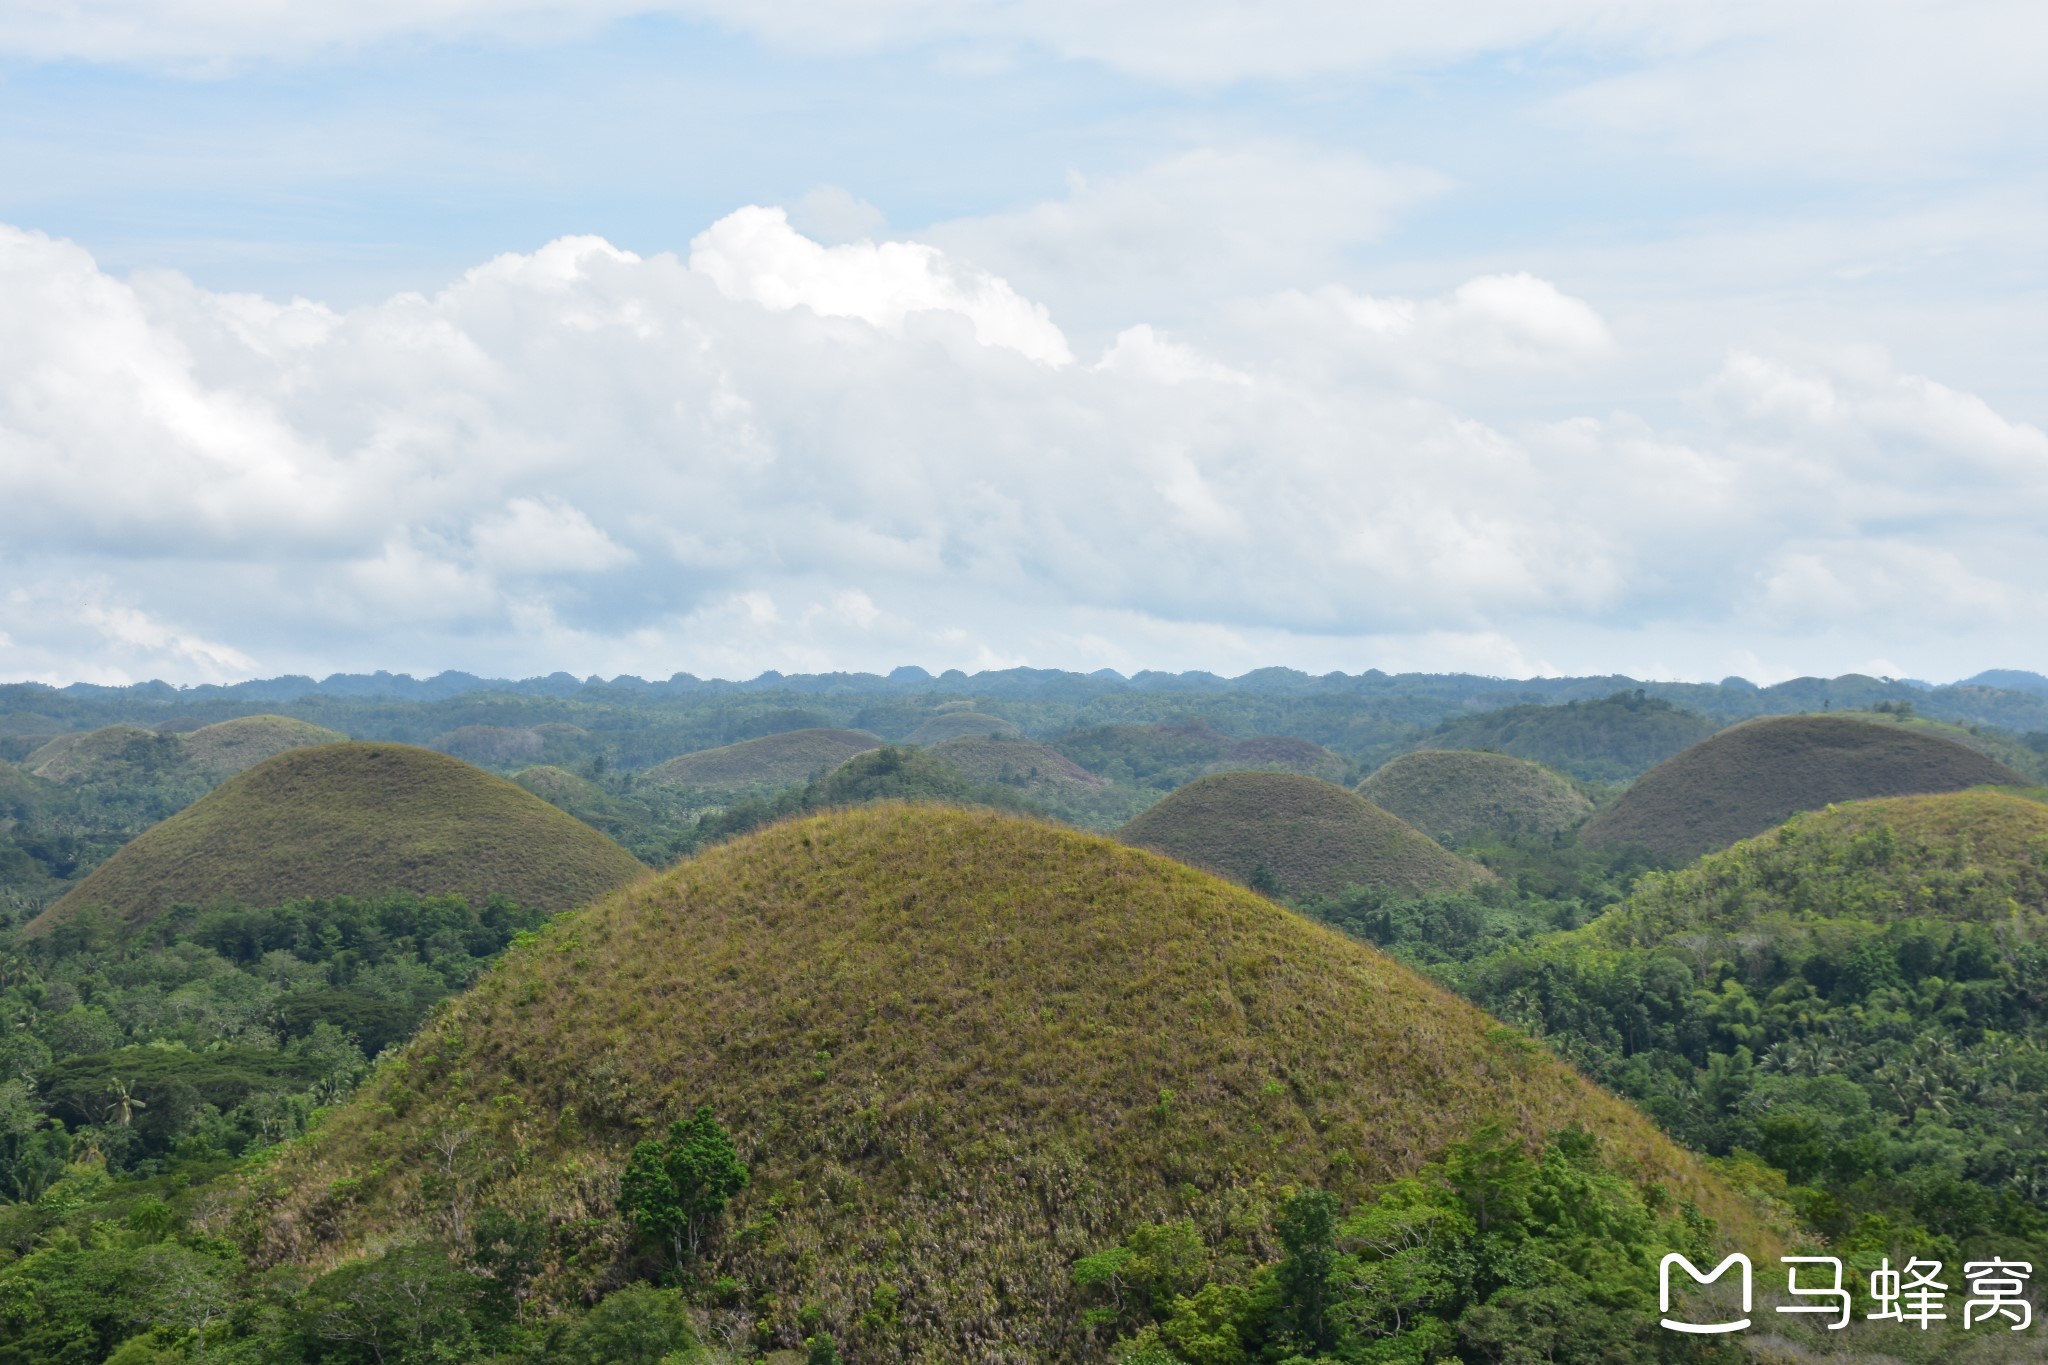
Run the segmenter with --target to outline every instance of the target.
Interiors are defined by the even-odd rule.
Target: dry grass
[[[1422,750],[1395,758],[1361,782],[1357,789],[1361,796],[1436,838],[1457,843],[1487,834],[1549,836],[1570,831],[1592,814],[1593,804],[1564,776],[1527,760],[1482,751]]]
[[[967,710],[939,714],[924,722],[906,738],[905,742],[922,746],[930,746],[961,738],[988,738],[1017,739],[1021,737],[1020,729],[1009,720]]]
[[[1262,867],[1279,891],[1289,895],[1334,895],[1353,885],[1387,886],[1418,894],[1456,890],[1490,878],[1489,873],[1352,792],[1319,779],[1290,773],[1242,771],[1213,775],[1180,788],[1121,829],[1119,838],[1245,883],[1253,882]]]
[[[714,791],[734,792],[759,788],[779,788],[799,784],[835,768],[853,756],[880,747],[883,741],[866,731],[814,728],[783,732],[718,748],[681,755],[646,771],[642,780]]]
[[[218,782],[287,750],[346,742],[347,736],[303,720],[271,715],[258,715],[238,718],[197,729],[182,736],[187,762],[211,781]]]
[[[1699,1203],[1751,1248],[1769,1243],[1748,1207],[1635,1111],[1442,989],[1373,950],[1210,876],[1112,841],[988,812],[881,805],[788,823],[718,848],[558,922],[434,1022],[348,1106],[259,1178],[246,1228],[260,1261],[322,1265],[443,1226],[449,1214],[435,1137],[470,1130],[461,1199],[549,1216],[566,1251],[551,1283],[560,1296],[603,1277],[628,1240],[612,1204],[621,1163],[637,1136],[704,1101],[736,1135],[755,1175],[705,1273],[738,1276],[788,1344],[799,1307],[816,1306],[853,1360],[1046,1362],[1100,1357],[1081,1332],[1067,1268],[1145,1220],[1190,1215],[1220,1239],[1285,1182],[1317,1183],[1350,1198],[1418,1167],[1482,1118],[1499,1115],[1530,1138],[1576,1121],[1600,1133],[1624,1165]],[[863,1321],[887,1284],[902,1296],[898,1322]]]
[[[566,909],[586,902],[645,872],[644,866],[608,838],[517,786],[447,756],[410,746],[354,743],[288,750],[231,779],[196,803],[138,836],[27,926],[30,932],[43,932],[84,905],[108,906],[130,923],[144,923],[178,904],[205,906],[220,900],[271,906],[294,898],[409,891],[424,895],[456,893],[480,903],[494,893],[542,909]]]
[[[88,781],[107,772],[128,767],[137,751],[176,745],[176,740],[133,725],[117,724],[90,731],[57,736],[30,753],[21,765],[33,775],[56,782],[77,783]]]
[[[2026,778],[1964,745],[1882,719],[1805,715],[1759,719],[1734,726],[1660,764],[1586,825],[1581,837],[1595,843],[1637,843],[1675,861],[1684,861],[1766,831],[1797,812],[1818,810],[1832,803],[1877,797],[1940,793],[1987,785],[2021,785]]]

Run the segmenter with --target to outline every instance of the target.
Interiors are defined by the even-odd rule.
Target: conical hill
[[[1360,795],[1429,835],[1454,843],[1485,835],[1516,836],[1548,836],[1563,833],[1583,822],[1594,811],[1591,801],[1559,773],[1527,760],[1479,750],[1422,750],[1397,757],[1371,774],[1356,788]]]
[[[304,720],[274,715],[256,715],[237,718],[193,730],[182,737],[187,762],[212,781],[220,781],[281,752],[296,748],[328,745],[346,741],[347,736]]]
[[[1316,778],[1284,772],[1238,771],[1214,775],[1183,786],[1126,825],[1118,837],[1236,880],[1288,895],[1334,895],[1353,885],[1389,887],[1413,895],[1456,890],[1490,878],[1491,874],[1351,791]]]
[[[1737,1238],[1757,1234],[1744,1208],[1639,1114],[1452,995],[1372,949],[1211,876],[1110,840],[986,811],[883,804],[785,823],[721,846],[563,919],[511,954],[325,1124],[259,1177],[245,1223],[259,1262],[327,1265],[485,1207],[548,1220],[556,1238],[542,1279],[566,1299],[618,1275],[631,1241],[615,1205],[620,1171],[634,1141],[705,1104],[732,1134],[753,1174],[695,1275],[732,1278],[776,1345],[829,1329],[848,1360],[982,1362],[1100,1358],[1083,1325],[1070,1266],[1146,1221],[1189,1216],[1214,1236],[1285,1183],[1315,1183],[1348,1199],[1421,1165],[1489,1115],[1530,1136],[1582,1123],[1628,1168],[1699,1204]]]
[[[1729,728],[1659,764],[1584,826],[1581,838],[1590,843],[1632,843],[1679,862],[1766,831],[1797,812],[1818,810],[1831,803],[1876,797],[1939,793],[1986,785],[2024,785],[2027,779],[1987,756],[1954,741],[1881,720],[1811,714],[1754,720]]]
[[[735,792],[753,788],[781,787],[802,783],[831,770],[857,754],[881,747],[882,739],[866,731],[822,728],[810,728],[778,733],[718,748],[680,755],[650,769],[643,776],[644,780],[706,790]]]
[[[85,906],[106,906],[130,923],[145,923],[177,904],[204,906],[226,898],[250,905],[274,905],[296,898],[409,891],[424,895],[458,893],[478,903],[497,893],[534,908],[557,910],[582,904],[640,875],[645,867],[611,840],[514,784],[434,751],[394,744],[351,743],[288,750],[230,779],[202,799],[139,835],[29,924],[30,932],[44,932]]]

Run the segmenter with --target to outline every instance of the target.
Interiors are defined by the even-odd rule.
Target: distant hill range
[[[1637,844],[1677,863],[1763,832],[1796,813],[1863,798],[1945,792],[1986,785],[2026,785],[2027,777],[1962,743],[1880,716],[1806,715],[1755,720],[1727,729],[1654,768],[1584,826],[1581,838],[1594,844]]]
[[[128,924],[146,924],[177,906],[205,907],[224,900],[267,907],[300,898],[384,893],[461,894],[477,905],[498,894],[532,908],[558,910],[581,904],[643,873],[645,867],[609,838],[512,783],[437,752],[407,746],[351,743],[289,750],[240,774],[185,809],[140,834],[29,923],[29,933],[46,933],[87,906],[104,906]]]

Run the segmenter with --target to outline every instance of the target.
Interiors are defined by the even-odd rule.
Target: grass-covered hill
[[[1572,783],[1554,771],[1527,760],[1479,751],[1423,750],[1396,758],[1367,777],[1356,789],[1363,797],[1437,839],[1455,844],[1490,835],[1504,838],[1547,837],[1569,832],[1594,812],[1592,802]]]
[[[979,1362],[1099,1360],[1072,1265],[1146,1223],[1186,1217],[1204,1239],[1270,1238],[1259,1213],[1288,1184],[1319,1185],[1346,1199],[1416,1170],[1489,1116],[1530,1137],[1577,1122],[1644,1179],[1697,1202],[1744,1243],[1762,1240],[1744,1208],[1637,1114],[1442,990],[1373,950],[1212,877],[1106,839],[988,812],[883,805],[781,824],[709,852],[549,926],[448,1009],[325,1126],[258,1176],[244,1228],[260,1260],[325,1266],[485,1208],[546,1222],[537,1291],[569,1302],[631,1260],[632,1238],[617,1209],[620,1171],[635,1141],[705,1104],[732,1134],[752,1177],[691,1276],[744,1311],[757,1350],[829,1331],[847,1360]]]
[[[100,778],[143,772],[152,773],[181,766],[185,754],[179,738],[127,724],[116,724],[85,732],[62,735],[48,741],[28,755],[21,765],[34,776],[57,782],[81,783]]]
[[[1233,742],[1218,759],[1208,764],[1208,771],[1215,772],[1243,769],[1260,769],[1290,771],[1337,781],[1347,776],[1347,764],[1343,758],[1313,741],[1283,736],[1259,736]]]
[[[30,932],[45,932],[84,906],[104,906],[129,923],[144,923],[179,905],[203,907],[225,900],[265,907],[304,897],[377,895],[399,890],[424,895],[458,894],[479,905],[495,894],[537,909],[562,910],[592,899],[643,873],[642,864],[608,838],[506,780],[429,750],[389,744],[342,744],[286,751],[229,780],[207,796],[135,838],[30,923]]]
[[[1353,886],[1384,887],[1415,895],[1458,890],[1489,879],[1491,874],[1353,792],[1321,780],[1292,773],[1241,771],[1214,775],[1182,787],[1126,825],[1117,837],[1265,891],[1288,896],[1334,896]]]
[[[349,737],[303,720],[273,715],[259,715],[237,718],[196,729],[179,736],[187,763],[213,782],[219,782],[289,749],[342,743]]]
[[[2003,791],[1975,790],[1850,802],[1807,813],[1675,872],[1645,876],[1625,902],[1581,928],[1516,947],[1450,972],[1472,999],[1548,1038],[1590,1074],[1635,1099],[1677,1136],[1713,1154],[1757,1153],[1794,1183],[1789,1197],[1837,1246],[1873,1257],[1909,1248],[1956,1263],[1994,1253],[2040,1262],[2048,1249],[2048,855],[2048,805]]]
[[[1421,740],[1419,747],[1494,751],[1537,762],[1583,780],[1610,783],[1627,781],[1716,732],[1718,722],[1639,691],[1618,693],[1598,701],[1574,701],[1559,705],[1524,704],[1457,717],[1443,722]]]
[[[801,783],[835,768],[857,754],[879,747],[883,741],[867,731],[823,728],[807,728],[773,734],[714,749],[685,754],[653,767],[642,776],[644,781],[718,792],[779,788]]]
[[[922,746],[930,746],[960,738],[996,738],[1015,739],[1021,736],[1019,728],[1009,720],[969,710],[956,710],[939,714],[924,722],[909,734],[905,742]]]
[[[1948,792],[1983,785],[2023,785],[2025,777],[1960,743],[1886,720],[1830,715],[1765,718],[1735,726],[1659,765],[1585,825],[1581,837],[1591,844],[1637,844],[1678,863],[1768,830],[1796,812],[1817,810],[1831,803],[1883,796]]]

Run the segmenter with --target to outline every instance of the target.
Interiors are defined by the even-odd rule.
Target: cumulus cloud
[[[771,209],[745,209],[705,230],[685,260],[573,237],[483,263],[440,290],[345,310],[213,293],[171,274],[114,279],[76,246],[29,232],[0,233],[0,580],[19,585],[0,606],[0,675],[217,675],[374,666],[655,674],[1021,662],[1076,666],[1595,667],[1619,639],[1699,640],[1690,659],[1755,629],[1811,638],[1825,619],[1857,660],[1885,653],[1901,629],[1952,640],[1958,629],[2039,630],[2046,437],[1971,395],[1866,354],[1737,353],[1702,385],[1698,424],[1677,431],[1613,410],[1539,422],[1482,421],[1432,385],[1446,371],[1483,386],[1602,364],[1613,343],[1598,310],[1535,276],[1494,273],[1418,300],[1310,289],[1261,304],[1256,361],[1218,355],[1167,328],[1133,323],[1080,361],[1041,305],[982,264],[925,242],[816,243]]]

